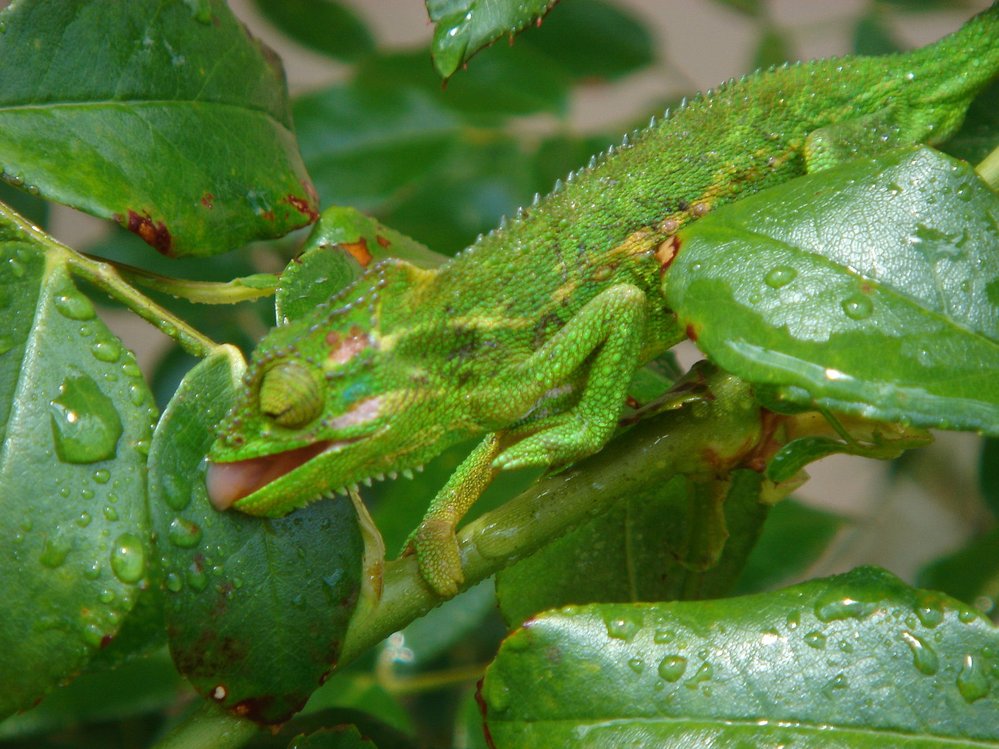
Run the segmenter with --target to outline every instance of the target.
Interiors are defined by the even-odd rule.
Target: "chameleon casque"
[[[271,331],[255,350],[240,396],[209,453],[208,488],[213,505],[265,516],[281,515],[345,487],[415,469],[461,439],[486,435],[438,495],[412,538],[424,579],[442,596],[454,595],[463,578],[454,527],[498,470],[569,463],[601,449],[616,427],[634,371],[685,337],[659,287],[676,248],[672,237],[682,226],[720,205],[800,175],[899,145],[942,142],[959,128],[971,99],[999,73],[999,3],[954,33],[925,48],[901,55],[822,60],[758,72],[699,96],[601,156],[438,269],[428,271],[399,260],[384,260],[308,315]]]

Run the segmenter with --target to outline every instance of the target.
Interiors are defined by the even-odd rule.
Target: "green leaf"
[[[599,0],[573,0],[559,6],[537,29],[521,37],[519,43],[539,50],[574,77],[589,80],[611,80],[633,72],[652,63],[655,58],[655,45],[646,25],[620,8]]]
[[[871,419],[999,434],[999,248],[999,200],[966,165],[927,148],[892,152],[878,160],[860,160],[792,181],[718,210],[679,234],[681,249],[663,284],[667,300],[700,348],[720,367],[771,392],[774,403],[814,404]]]
[[[305,46],[339,60],[354,61],[373,51],[374,41],[368,29],[357,15],[341,3],[330,0],[255,0],[255,5],[267,19],[288,36]]]
[[[918,574],[918,584],[943,591],[987,613],[997,614],[996,607],[999,602],[999,528],[994,528],[989,532],[972,540],[964,547],[927,565]]]
[[[443,78],[448,78],[478,51],[504,36],[512,36],[543,17],[555,4],[558,0],[425,0],[429,16],[435,27],[432,45],[432,55],[435,67]]]
[[[793,59],[793,54],[785,34],[775,28],[767,26],[764,30],[758,43],[754,56],[752,65],[753,69],[766,69],[786,62]]]
[[[218,513],[208,502],[204,481],[204,456],[214,436],[213,429],[232,403],[244,365],[236,350],[227,346],[194,368],[185,378],[156,429],[150,461],[151,514],[158,541],[157,548],[171,651],[178,668],[203,695],[242,715],[261,722],[282,722],[299,709],[336,663],[342,637],[359,595],[363,546],[353,506],[347,499],[322,501],[280,519],[266,520],[234,512]]]
[[[912,589],[885,571],[863,567],[845,575],[810,582],[775,593],[714,601],[649,604],[607,604],[573,607],[540,615],[508,638],[486,674],[481,690],[488,728],[496,749],[549,746],[618,747],[622,746],[971,747],[999,743],[999,633],[985,618],[941,594]]]
[[[735,589],[740,594],[764,591],[786,582],[791,578],[803,575],[822,555],[836,534],[848,521],[844,517],[810,507],[792,499],[786,499],[775,505],[771,510],[757,542],[747,560]]]
[[[63,730],[83,723],[103,721],[121,721],[128,717],[158,710],[168,710],[185,692],[185,684],[174,668],[165,648],[153,657],[133,661],[112,672],[90,673],[84,674],[70,685],[54,690],[38,707],[7,719],[0,726],[0,741],[23,737]]]
[[[854,31],[853,46],[854,54],[872,56],[889,54],[900,52],[901,48],[895,42],[889,29],[885,24],[883,15],[874,10],[858,18]]]
[[[260,238],[278,237],[315,219],[315,199],[295,144],[282,70],[274,54],[250,37],[221,0],[201,3],[196,10],[184,0],[133,0],[127,3],[65,3],[58,0],[38,0],[10,5],[1,15],[0,56],[6,65],[0,86],[0,165],[6,180],[45,197],[121,223],[166,255],[212,255]]]
[[[0,577],[4,582],[4,614],[0,619],[0,688],[0,716],[29,707],[53,687],[74,677],[99,649],[111,644],[148,581],[146,561],[148,554],[145,465],[156,407],[133,357],[99,319],[91,302],[72,284],[62,255],[45,249],[37,235],[18,222],[4,207],[0,217],[0,305],[5,322],[0,335],[0,488]]]
[[[509,47],[504,45],[492,51],[467,72],[449,81],[445,89],[426,64],[422,52],[398,53],[374,56],[364,61],[358,68],[354,84],[384,96],[395,90],[417,90],[434,99],[438,105],[462,114],[468,122],[476,124],[492,124],[504,117],[542,112],[549,112],[561,115],[566,113],[572,80],[566,71],[541,52],[523,45]]]
[[[429,96],[419,91],[397,89],[388,97],[362,86],[346,84],[298,98],[293,106],[303,157],[308,165],[324,204],[349,203],[364,209],[384,200],[416,178],[428,172],[448,152],[457,133],[458,121],[454,114],[443,109]]]
[[[303,314],[349,285],[373,264],[391,257],[403,259],[422,268],[436,268],[448,259],[412,239],[351,208],[331,207],[323,212],[305,242],[302,254],[286,267],[282,275],[275,301],[278,324],[282,324]]]
[[[753,471],[738,471],[730,489],[722,482],[694,482],[680,475],[663,486],[621,502],[618,506],[543,548],[540,552],[497,574],[497,593],[505,620],[513,625],[535,613],[571,603],[648,601],[711,597],[725,593],[737,578],[770,509],[759,500],[762,477]]]

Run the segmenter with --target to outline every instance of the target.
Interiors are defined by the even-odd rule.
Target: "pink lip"
[[[329,441],[322,441],[292,450],[230,463],[210,463],[207,470],[206,483],[209,498],[213,506],[220,511],[228,509],[233,503],[251,494],[275,480],[304,464],[337,443]]]

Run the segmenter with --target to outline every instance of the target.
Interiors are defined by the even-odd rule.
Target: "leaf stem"
[[[619,499],[639,493],[680,472],[713,475],[731,468],[752,452],[761,436],[760,410],[745,383],[715,370],[705,376],[709,397],[644,421],[609,444],[604,450],[562,472],[541,479],[522,494],[464,527],[458,537],[465,580],[463,589],[524,558],[577,525],[611,508]],[[422,580],[414,557],[410,556],[385,563],[382,596],[364,613],[355,616],[346,634],[339,664],[344,666],[384,638],[442,602]]]
[[[63,244],[30,222],[6,204],[0,202],[0,217],[10,222],[33,242],[43,247],[48,254],[64,263],[73,274],[90,282],[173,339],[190,354],[203,358],[220,346],[171,312],[159,305],[126,282],[111,263],[86,256]]]
[[[86,257],[63,245],[57,245],[63,252],[65,261],[73,274],[90,282],[174,340],[188,353],[203,359],[220,346],[173,313],[157,304],[124,280],[115,267],[108,263]]]
[[[983,160],[974,169],[979,175],[993,191],[999,191],[999,147],[997,147]]]
[[[278,277],[273,274],[263,273],[237,278],[227,282],[212,282],[168,277],[129,265],[84,254],[82,255],[92,261],[112,266],[123,279],[135,285],[144,287],[195,303],[208,304],[233,304],[273,295],[277,287]]]
[[[200,700],[198,704],[185,716],[183,720],[154,745],[153,749],[236,749],[243,746],[259,733],[260,727],[247,719],[234,716],[208,700]]]

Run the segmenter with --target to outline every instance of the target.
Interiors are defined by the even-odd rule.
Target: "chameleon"
[[[255,349],[235,403],[210,450],[206,480],[209,499],[219,511],[231,507],[256,516],[278,516],[328,495],[418,468],[461,439],[483,438],[431,502],[407,549],[415,552],[422,577],[441,598],[455,595],[463,580],[455,531],[459,521],[499,470],[568,464],[600,450],[617,427],[633,373],[686,337],[660,288],[676,249],[675,235],[685,225],[724,204],[804,174],[903,145],[941,143],[960,127],[971,99],[999,74],[999,2],[953,33],[922,49],[888,56],[831,58],[761,70],[697,96],[556,183],[555,188],[439,267],[428,270],[393,257],[373,264],[352,284],[300,318],[270,330]]]

